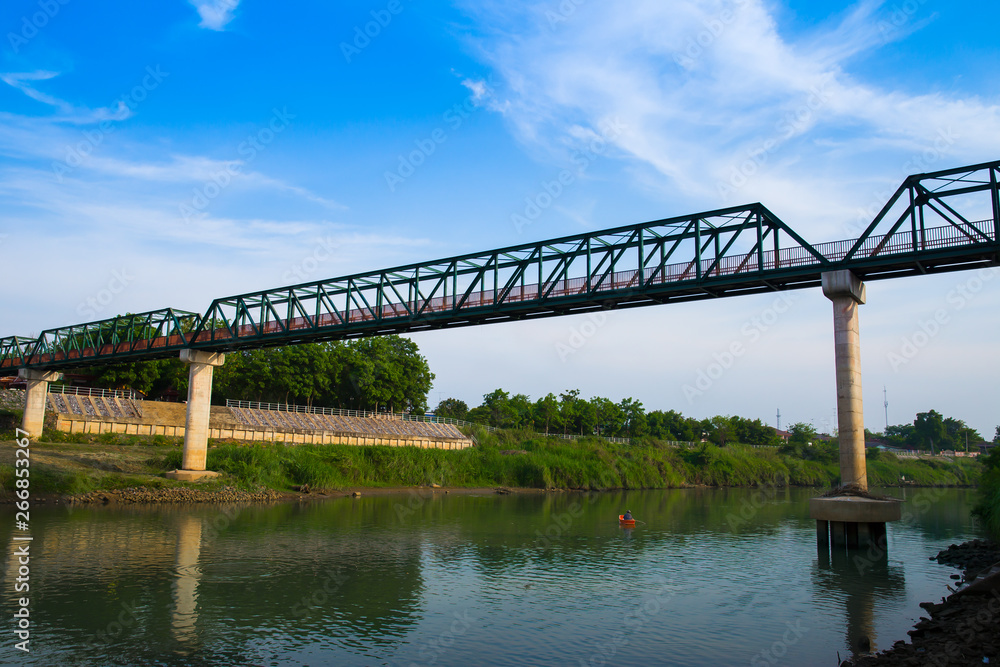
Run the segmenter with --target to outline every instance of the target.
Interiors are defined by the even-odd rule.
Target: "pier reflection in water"
[[[807,517],[808,490],[699,490],[594,494],[376,496],[311,503],[243,507],[53,508],[33,516],[32,600],[34,657],[42,664],[280,665],[455,664],[747,664],[756,658],[769,664],[826,665],[869,642],[881,649],[902,637],[920,613],[918,602],[943,596],[951,570],[927,560],[941,548],[975,534],[968,518],[970,494],[954,490],[943,491],[914,516],[890,528],[888,555],[856,561],[857,553],[817,553],[814,522]],[[627,506],[643,523],[628,531],[618,528],[617,516]],[[12,567],[8,553],[3,586],[9,604]]]
[[[890,563],[887,544],[884,539],[880,544],[874,544],[863,550],[849,550],[842,548],[818,547],[817,552],[817,566],[813,578],[817,591],[844,600],[844,609],[846,620],[846,645],[853,656],[863,655],[887,648],[901,636],[888,637],[886,642],[879,645],[876,628],[876,604],[897,603],[905,598],[905,569],[900,563]]]
[[[171,625],[175,641],[181,646],[189,646],[192,650],[196,649],[197,596],[198,583],[201,577],[200,562],[203,520],[199,517],[190,515],[183,515],[178,518],[177,532],[178,538],[176,556],[176,580],[173,585],[173,596],[174,604]]]

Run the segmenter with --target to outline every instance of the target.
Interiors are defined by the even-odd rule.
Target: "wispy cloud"
[[[228,24],[233,20],[235,11],[241,0],[188,0],[196,8],[201,19],[199,27],[222,32]]]
[[[521,141],[562,161],[582,139],[581,127],[595,128],[614,117],[630,128],[615,139],[620,156],[633,161],[638,181],[675,199],[714,204],[762,200],[778,211],[804,216],[831,232],[856,211],[857,199],[870,200],[871,188],[857,183],[898,181],[908,156],[922,152],[944,132],[952,135],[947,157],[938,161],[936,168],[995,158],[1000,151],[1000,108],[995,101],[934,91],[923,93],[886,89],[852,72],[852,66],[891,40],[902,38],[932,18],[914,16],[898,30],[886,34],[887,10],[876,0],[860,2],[833,23],[803,35],[785,35],[763,0],[662,2],[639,0],[627,4],[573,3],[573,13],[562,12],[559,2],[535,4],[522,11],[477,4],[466,10],[485,25],[478,40],[479,50],[502,80],[507,94],[505,117]]]
[[[29,72],[10,72],[0,74],[0,80],[18,90],[31,99],[53,108],[57,113],[46,118],[50,121],[77,124],[97,123],[106,120],[122,120],[128,117],[131,113],[127,106],[120,102],[114,108],[106,107],[91,109],[74,105],[57,97],[39,90],[35,82],[49,81],[59,76],[59,72],[40,70]]]

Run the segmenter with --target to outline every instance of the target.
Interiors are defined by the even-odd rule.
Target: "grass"
[[[611,443],[595,438],[570,441],[517,431],[486,432],[479,430],[475,434],[480,446],[458,451],[380,446],[249,444],[210,441],[207,468],[226,474],[213,483],[199,482],[199,488],[228,484],[248,489],[267,488],[286,491],[304,485],[316,490],[367,487],[398,487],[437,484],[456,487],[485,487],[502,486],[540,488],[611,489],[673,488],[693,485],[726,486],[790,485],[828,487],[838,483],[837,462],[826,460],[803,460],[769,448],[757,449],[737,445],[722,448],[706,443],[690,449],[673,447],[652,439],[639,439],[628,445]],[[162,472],[181,467],[181,439],[110,434],[68,434],[49,431],[41,443],[32,443],[32,490],[44,493],[79,493],[136,486],[183,486],[162,476]],[[913,460],[882,454],[867,462],[871,486],[897,485],[902,475],[914,484],[955,486],[976,484],[980,467],[975,461]],[[13,488],[13,448],[4,448],[0,460],[0,481],[5,489]]]
[[[994,448],[990,455],[984,459],[983,464],[985,468],[979,487],[979,501],[975,509],[974,513],[994,539],[1000,541],[1000,449]]]

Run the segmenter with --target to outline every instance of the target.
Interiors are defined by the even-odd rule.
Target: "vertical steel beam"
[[[997,175],[998,167],[989,167],[990,174],[991,194],[993,217],[994,241],[1000,243],[1000,190],[998,190],[998,182]]]
[[[702,277],[701,272],[701,248],[700,235],[701,221],[700,217],[696,217],[694,223],[695,221],[695,257],[696,277],[699,281]]]

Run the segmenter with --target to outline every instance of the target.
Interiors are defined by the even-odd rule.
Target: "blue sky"
[[[214,297],[761,200],[812,243],[850,237],[908,174],[1000,159],[997,5],[969,2],[763,2],[755,0],[601,3],[592,1],[420,3],[409,0],[331,3],[267,3],[251,0],[178,0],[149,4],[39,0],[4,2],[0,17],[0,243],[7,266],[0,303],[2,334],[33,335],[46,328],[167,306],[203,312]],[[764,296],[611,313],[600,323],[577,317],[414,335],[438,377],[430,400],[453,395],[473,404],[497,386],[533,397],[579,387],[585,396],[636,397],[649,409],[675,409],[696,417],[724,414],[808,422],[827,430],[835,403],[831,306],[816,289],[793,294],[789,305]],[[889,423],[911,421],[915,412],[935,408],[993,436],[1000,365],[1000,279],[960,273],[871,283],[861,315],[866,422],[874,431],[883,428],[882,386],[889,390]],[[528,226],[511,220],[564,169],[572,169],[576,180]],[[944,309],[946,321],[904,363],[897,359],[928,319]],[[748,351],[719,373],[711,365],[736,340]],[[683,391],[711,369],[718,377],[699,395]],[[422,164],[400,166],[423,145]],[[599,153],[583,153],[599,137]]]

